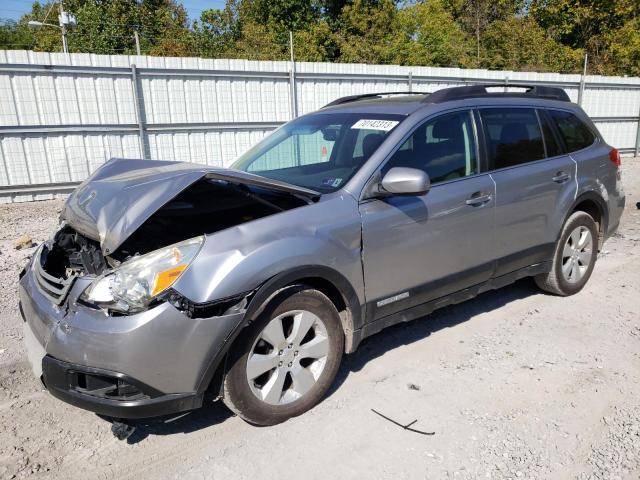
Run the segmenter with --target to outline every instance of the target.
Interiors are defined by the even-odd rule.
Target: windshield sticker
[[[352,126],[351,129],[359,129],[378,130],[387,132],[394,128],[400,121],[385,120],[369,119],[361,119]]]
[[[327,187],[331,187],[336,188],[341,184],[342,180],[341,178],[324,178],[326,179],[322,179],[321,184],[322,186]]]

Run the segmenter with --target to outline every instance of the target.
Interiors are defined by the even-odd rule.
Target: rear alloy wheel
[[[592,235],[588,228],[584,226],[577,226],[571,233],[567,239],[564,246],[561,259],[561,268],[564,279],[571,284],[579,283],[586,273],[591,263],[593,256],[593,248],[594,244]]]
[[[343,352],[344,338],[338,313],[331,301],[319,291],[308,289],[294,289],[276,297],[254,323],[249,326],[233,349],[230,360],[230,367],[225,378],[225,402],[230,409],[249,422],[260,425],[276,424],[303,413],[313,407],[328,390],[338,370]]]
[[[597,225],[590,215],[581,211],[573,213],[566,222],[556,247],[551,269],[549,273],[536,276],[535,279],[538,286],[545,291],[562,296],[572,295],[580,291],[589,279],[595,265],[598,250],[597,245],[598,234]]]

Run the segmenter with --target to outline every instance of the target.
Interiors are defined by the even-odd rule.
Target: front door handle
[[[555,182],[558,183],[562,183],[570,179],[570,175],[568,173],[561,171],[560,171],[551,179]]]
[[[486,203],[490,201],[491,201],[492,197],[490,194],[483,194],[480,192],[476,192],[469,198],[465,201],[466,204],[470,206],[478,206]]]

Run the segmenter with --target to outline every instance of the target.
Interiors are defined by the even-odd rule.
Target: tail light
[[[609,153],[609,158],[610,160],[613,164],[617,168],[621,166],[621,159],[620,154],[618,150],[614,148]]]

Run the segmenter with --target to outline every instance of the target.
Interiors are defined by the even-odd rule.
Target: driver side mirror
[[[392,167],[385,175],[380,183],[381,193],[385,192],[394,195],[420,196],[426,194],[429,190],[431,185],[429,177],[427,173],[419,169],[404,167]]]

